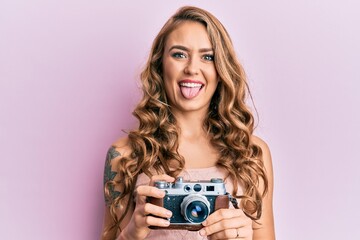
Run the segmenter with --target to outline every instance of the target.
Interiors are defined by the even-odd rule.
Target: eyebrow
[[[177,49],[182,50],[188,52],[190,52],[190,49],[184,46],[180,45],[176,45],[172,46],[169,50],[169,52],[174,49]],[[212,52],[214,51],[213,48],[203,48],[199,49],[199,52],[208,52],[212,51]]]

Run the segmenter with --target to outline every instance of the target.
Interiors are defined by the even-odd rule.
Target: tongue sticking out
[[[197,96],[199,93],[201,89],[201,86],[197,87],[192,87],[180,86],[181,92],[184,98],[189,99],[191,99]]]

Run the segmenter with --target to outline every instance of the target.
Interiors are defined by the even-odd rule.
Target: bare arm
[[[242,239],[251,240],[249,239],[258,240],[274,240],[275,238],[272,205],[273,179],[271,159],[270,152],[265,142],[256,137],[253,137],[254,143],[261,147],[263,154],[263,159],[268,180],[268,192],[263,201],[261,218],[256,223],[249,218],[241,209],[220,209],[211,214],[203,224],[204,228],[200,231],[200,235],[207,236],[211,239]],[[259,187],[260,192],[262,192],[264,188],[263,182]]]
[[[122,156],[129,154],[129,150],[127,147],[127,139],[122,139],[112,145],[109,149],[106,156],[104,171],[104,190],[105,206],[103,228],[102,235],[101,239],[106,240],[114,240],[119,234],[119,228],[124,229],[129,221],[133,212],[134,208],[133,201],[129,201],[129,208],[128,212],[123,220],[119,226],[117,226],[113,216],[111,214],[111,205],[114,200],[119,196],[122,191],[122,186],[112,186],[106,187],[106,183],[107,184],[112,181],[117,181],[120,177],[115,168]],[[121,206],[114,209],[115,213],[114,215],[119,219],[124,212],[125,208]],[[108,194],[105,194],[105,191],[108,191]],[[106,236],[104,232],[108,232]]]
[[[257,221],[258,223],[253,222],[253,230],[254,228],[253,237],[254,240],[274,240],[275,238],[274,220],[273,213],[273,172],[271,154],[269,148],[265,142],[259,138],[255,137],[253,139],[254,143],[255,143],[261,147],[263,154],[263,159],[265,167],[268,180],[268,191],[266,195],[263,200],[262,214],[261,218]],[[263,186],[260,186],[260,191],[263,191]]]
[[[105,194],[105,210],[102,240],[133,240],[144,239],[150,232],[149,226],[159,226],[164,227],[169,225],[169,221],[163,219],[171,218],[172,213],[166,209],[146,202],[146,198],[149,197],[164,198],[165,192],[153,186],[153,182],[160,180],[169,181],[174,181],[174,179],[167,175],[155,175],[151,177],[149,185],[142,185],[133,190],[136,191],[137,195],[136,199],[126,199],[125,204],[113,207],[113,201],[122,193],[123,187],[119,184],[113,187],[108,182],[120,180],[121,176],[116,171],[116,166],[122,163],[118,161],[127,161],[121,156],[129,156],[131,151],[127,146],[127,139],[123,139],[116,143],[115,145],[120,147],[111,147],[108,152],[105,164],[104,179],[104,187],[107,183],[109,185],[103,189],[108,190],[108,194]],[[125,212],[126,214],[119,226],[114,219],[114,215],[118,220]],[[107,232],[109,234],[103,234]],[[113,209],[113,214],[111,213]]]

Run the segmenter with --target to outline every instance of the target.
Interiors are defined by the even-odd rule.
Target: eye
[[[174,52],[176,53],[172,53],[171,56],[175,58],[186,58],[186,55],[182,52]]]
[[[207,61],[214,61],[214,55],[210,54],[207,54],[203,56],[203,59]]]

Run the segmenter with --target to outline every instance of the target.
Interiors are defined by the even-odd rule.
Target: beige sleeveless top
[[[181,176],[186,180],[209,180],[212,178],[220,178],[224,179],[227,192],[232,193],[233,189],[233,185],[230,177],[226,178],[228,174],[227,175],[227,171],[221,168],[215,166],[213,167],[197,169],[188,169],[181,172],[179,176]],[[151,230],[150,234],[148,235],[147,240],[179,240],[183,239],[190,240],[198,240],[207,239],[207,237],[201,237],[198,231],[176,230]],[[136,187],[140,185],[148,185],[150,180],[148,176],[142,173],[137,177]],[[243,192],[241,186],[239,186],[238,195],[242,195]],[[233,207],[230,203],[230,208],[234,208]]]

